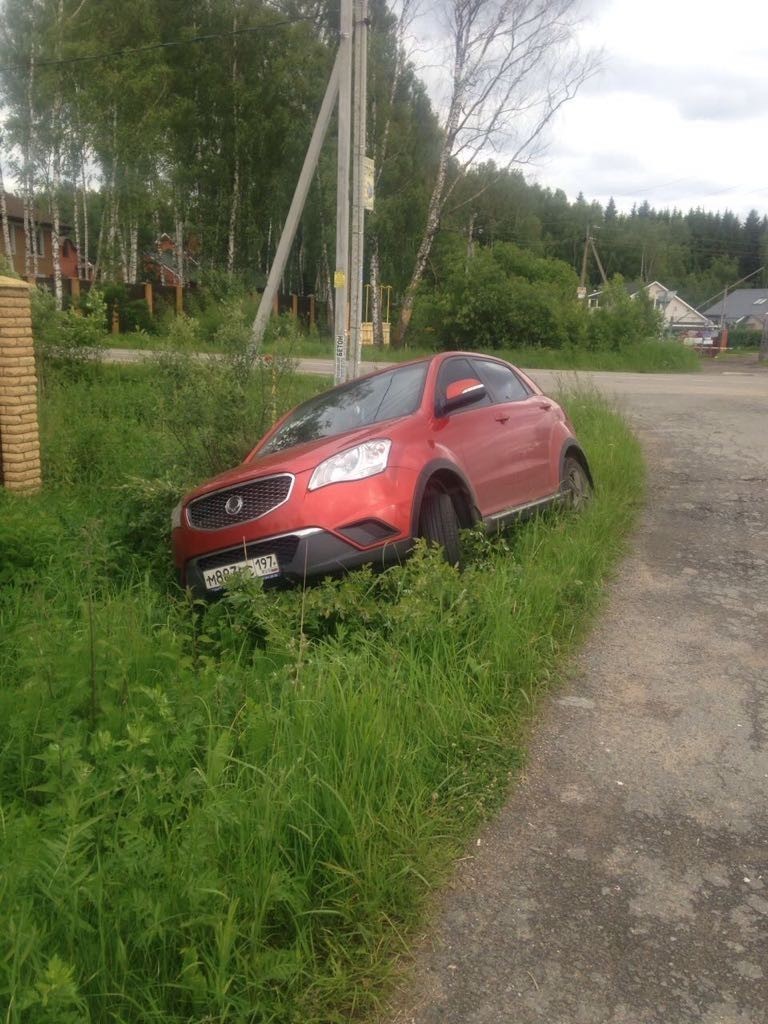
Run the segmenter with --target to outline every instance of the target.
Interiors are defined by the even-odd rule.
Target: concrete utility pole
[[[353,16],[352,0],[341,0],[339,62],[338,145],[336,246],[336,260],[334,277],[335,297],[335,322],[334,326],[335,364],[334,381],[338,384],[346,380],[346,363],[348,347],[348,302],[350,281],[349,254],[350,211],[349,206],[351,135],[352,47]]]
[[[252,357],[258,352],[272,309],[300,220],[338,94],[341,59],[341,48],[337,55],[292,201],[251,332],[250,352]]]
[[[364,194],[364,169],[366,154],[367,116],[367,34],[368,0],[355,0],[354,60],[353,154],[352,193],[352,227],[350,269],[350,348],[351,378],[358,377],[361,359],[362,339],[361,329],[363,298],[364,236],[365,213]]]
[[[364,224],[363,197],[366,130],[367,30],[367,0],[354,0],[357,25],[353,23],[353,0],[340,0],[340,43],[335,62],[277,250],[251,333],[251,356],[258,352],[294,239],[334,106],[338,96],[338,137],[337,202],[334,329],[335,362],[334,377],[336,384],[348,378],[348,357],[352,355],[353,375],[357,374],[360,358]],[[353,29],[356,37],[355,58],[355,158],[353,232],[353,258],[350,266],[350,190]],[[354,348],[349,350],[349,315],[352,315]]]

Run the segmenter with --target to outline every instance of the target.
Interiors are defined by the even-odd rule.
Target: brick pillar
[[[41,487],[41,475],[37,401],[37,384],[31,320],[29,285],[20,280],[0,277],[0,483],[9,490],[20,492],[33,492]]]

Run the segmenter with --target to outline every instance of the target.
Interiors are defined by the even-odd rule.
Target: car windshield
[[[424,362],[401,367],[364,379],[353,381],[318,396],[298,406],[278,430],[259,451],[256,457],[273,453],[302,443],[335,436],[351,430],[413,413],[419,405],[428,364]]]

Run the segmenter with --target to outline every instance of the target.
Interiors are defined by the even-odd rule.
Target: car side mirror
[[[446,389],[446,395],[440,406],[440,414],[445,415],[480,401],[486,397],[487,391],[484,385],[477,378],[466,378],[450,383]]]

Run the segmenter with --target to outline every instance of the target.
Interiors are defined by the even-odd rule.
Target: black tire
[[[582,510],[592,497],[592,487],[589,477],[582,464],[575,457],[569,456],[564,461],[561,483],[561,491],[565,506],[576,511]]]
[[[446,561],[450,564],[462,568],[462,555],[459,531],[459,523],[453,503],[449,495],[443,491],[431,490],[425,494],[421,509],[419,525],[420,536],[424,537],[429,543],[442,547]]]

